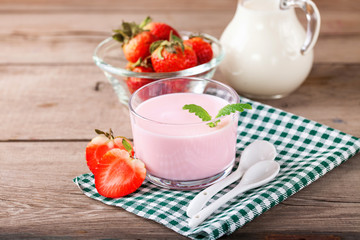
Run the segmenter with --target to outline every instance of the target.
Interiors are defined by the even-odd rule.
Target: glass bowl
[[[128,62],[124,56],[120,43],[110,37],[101,42],[96,48],[94,52],[93,59],[96,65],[102,70],[109,81],[112,85],[114,90],[118,97],[120,102],[126,105],[131,95],[126,84],[126,79],[129,77],[145,78],[154,80],[176,77],[189,77],[212,78],[215,72],[216,68],[224,58],[225,53],[218,39],[208,34],[201,34],[212,41],[212,47],[214,55],[212,60],[206,63],[190,68],[181,71],[161,73],[143,73],[133,72],[124,68]],[[193,33],[185,31],[181,31],[180,34],[184,40],[188,39],[191,34]]]

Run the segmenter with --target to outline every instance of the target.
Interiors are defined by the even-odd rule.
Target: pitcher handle
[[[291,7],[296,7],[300,8],[305,12],[307,21],[307,28],[305,41],[300,51],[302,55],[306,54],[307,52],[313,48],[318,38],[318,37],[320,30],[320,21],[321,23],[320,15],[319,11],[315,4],[315,3],[310,0],[280,0],[280,8],[283,9],[288,9]]]

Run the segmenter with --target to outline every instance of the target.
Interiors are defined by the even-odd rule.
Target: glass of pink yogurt
[[[235,158],[235,149],[238,118],[238,112],[218,118],[220,121],[217,126],[212,128],[193,113],[182,109],[185,104],[195,104],[204,108],[214,118],[220,109],[226,105],[240,102],[239,96],[231,87],[216,81],[207,79],[184,77],[159,80],[144,86],[132,94],[129,103],[131,122],[136,157],[144,162],[147,170],[147,179],[159,186],[172,189],[190,190],[203,188],[225,177],[231,172]]]

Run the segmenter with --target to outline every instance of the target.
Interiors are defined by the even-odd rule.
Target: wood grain
[[[139,11],[147,13],[159,11],[163,12],[172,11],[184,11],[188,12],[199,11],[210,11],[229,10],[234,9],[237,3],[237,0],[224,0],[220,1],[212,0],[207,0],[205,5],[203,1],[184,0],[180,1],[173,1],[169,4],[163,0],[154,0],[150,1],[146,0],[137,0],[135,5],[133,0],[123,0],[120,2],[116,0],[94,0],[90,2],[86,0],[79,0],[75,1],[67,0],[56,0],[52,1],[40,0],[32,0],[30,3],[25,0],[1,0],[0,3],[4,12],[21,11],[27,12],[40,11],[48,12],[53,11],[59,12],[64,11],[76,11],[80,12],[97,11],[119,11],[123,12],[132,11]]]
[[[92,139],[95,128],[104,129],[112,128],[118,135],[132,136],[130,127],[129,114],[127,108],[119,103],[113,90],[100,70],[94,65],[33,65],[28,66],[16,65],[0,66],[0,113],[2,119],[0,140],[79,139]],[[314,120],[355,136],[360,136],[359,115],[359,111],[350,111],[345,106],[351,106],[355,109],[360,108],[360,64],[316,64],[309,77],[301,87],[288,97],[278,100],[270,100],[262,102],[295,114]],[[224,81],[219,71],[213,79]],[[332,102],[328,103],[330,95]]]
[[[29,140],[50,139],[91,139],[94,135],[94,129],[97,128],[106,130],[112,128],[116,134],[131,137],[129,114],[127,108],[120,104],[113,90],[104,75],[95,65],[59,66],[0,66],[1,73],[0,78],[0,114],[2,119],[0,140],[14,140],[25,139]]]
[[[113,29],[117,29],[123,21],[133,21],[140,23],[147,15],[142,12],[137,11],[133,12],[112,12],[108,13],[99,11],[97,12],[91,12],[84,14],[75,13],[71,12],[47,13],[40,14],[31,12],[2,14],[0,17],[0,34],[5,35],[15,35],[28,34],[30,39],[40,35],[49,37],[52,35],[60,37],[68,36],[64,32],[72,33],[97,34],[102,33],[107,35],[111,35]],[[187,12],[185,16],[183,12],[174,12],[171,16],[163,12],[154,12],[151,16],[154,21],[162,21],[166,22],[179,30],[196,31],[202,31],[219,37],[222,32],[234,15],[235,9],[229,11],[221,10],[217,11],[215,16],[215,11],[205,11],[200,13],[195,11]],[[328,11],[322,13],[321,32],[320,36],[325,35],[359,34],[359,28],[360,18],[357,12],[348,12]],[[305,24],[305,17],[298,11],[299,19]],[[10,29],[7,24],[10,21],[14,21]],[[62,21],[58,21],[59,17]]]
[[[37,35],[30,33],[17,32],[10,35],[0,35],[0,46],[2,50],[0,53],[0,65],[15,65],[13,64],[28,65],[41,64],[46,65],[50,64],[54,65],[59,64],[93,64],[92,57],[95,47],[102,41],[111,35],[105,32],[95,32],[79,30],[70,30],[59,33],[49,33]],[[334,61],[338,63],[358,63],[360,60],[360,34],[350,34],[344,36],[340,35],[320,36],[315,48],[315,52],[314,63],[333,63]],[[218,29],[214,28],[209,28],[202,31],[220,37],[223,27],[219,27]],[[191,31],[197,32],[199,29],[192,28],[187,28]],[[22,51],[18,51],[20,45]],[[111,29],[110,26],[105,29]]]
[[[119,26],[122,20],[141,22],[147,14],[137,9],[126,10],[134,5],[126,2],[120,10],[108,12],[102,10],[77,12],[71,11],[50,12],[44,10],[41,14],[31,11],[31,6],[27,12],[8,11],[0,15],[0,58],[0,63],[77,63],[92,63],[92,54],[97,44],[107,37],[111,36],[111,31]],[[315,49],[315,62],[332,62],[335,58],[336,62],[349,63],[355,63],[360,61],[360,16],[356,10],[341,11],[332,8],[321,13],[322,17],[322,24],[319,39]],[[196,32],[205,32],[219,38],[235,12],[233,1],[228,1],[229,5],[223,4],[224,7],[217,8],[219,4],[212,0],[209,9],[201,10],[183,11],[181,7],[176,4],[177,10],[168,15],[166,10],[154,10],[151,16],[158,21],[164,21],[178,29]],[[78,9],[80,5],[63,3],[42,5],[40,0],[35,6],[48,6],[52,9],[61,4],[66,8]],[[17,5],[2,3],[2,5],[16,8]],[[305,22],[304,14],[299,14],[301,21]],[[22,51],[18,51],[20,45]],[[8,22],[12,23],[9,28]],[[91,4],[86,6],[91,8]]]
[[[69,11],[69,10],[76,11],[87,11],[91,10],[96,11],[143,11],[152,12],[156,10],[159,11],[204,11],[208,10],[213,11],[228,10],[226,11],[235,10],[238,0],[224,0],[220,1],[214,0],[207,0],[205,5],[203,1],[184,0],[180,1],[172,1],[171,4],[165,4],[164,0],[152,0],[151,3],[147,0],[137,0],[137,4],[134,4],[133,0],[122,0],[120,5],[119,0],[94,0],[90,2],[86,0],[79,0],[75,1],[69,0],[54,0],[50,1],[44,0],[33,0],[30,2],[26,0],[0,0],[0,3],[4,12],[15,11],[21,11],[28,12],[35,11],[60,11],[64,10]],[[326,0],[314,0],[317,6],[320,10],[327,11],[335,10],[340,12],[344,11],[349,12],[353,11],[355,12],[360,10],[360,6],[356,1],[350,0],[334,0],[330,1]]]

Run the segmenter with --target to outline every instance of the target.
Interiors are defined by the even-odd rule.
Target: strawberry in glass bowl
[[[106,39],[97,46],[94,52],[93,59],[95,63],[104,73],[107,78],[110,82],[121,103],[127,104],[132,93],[141,87],[153,81],[166,78],[179,77],[191,77],[212,78],[215,72],[216,68],[224,58],[224,51],[218,39],[210,35],[204,33],[200,35],[184,31],[178,31],[166,23],[154,22],[148,17],[140,24],[124,22],[120,28],[114,31],[113,36]]]

